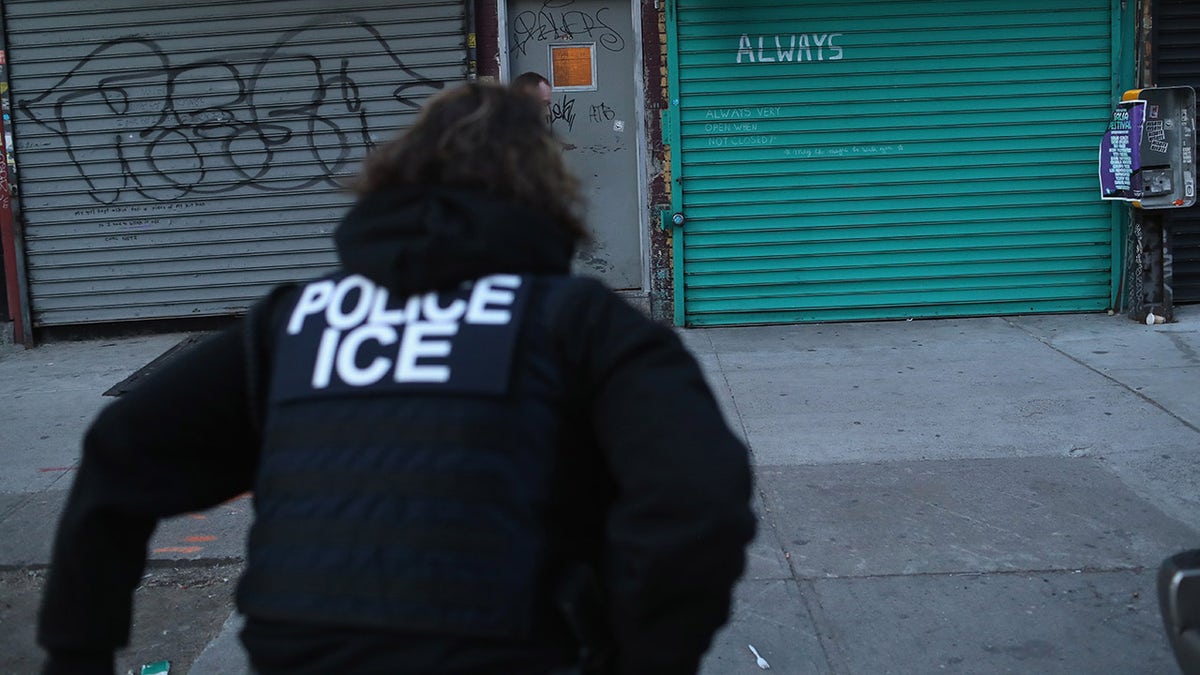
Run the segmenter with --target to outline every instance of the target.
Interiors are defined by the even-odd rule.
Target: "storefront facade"
[[[473,77],[506,82],[527,68],[553,76],[558,57],[587,55],[592,67],[564,74],[549,112],[567,158],[587,186],[596,245],[580,254],[575,269],[599,277],[657,318],[693,326],[1096,311],[1117,307],[1129,209],[1098,199],[1096,150],[1114,102],[1133,84],[1135,23],[1143,6],[1118,0],[1065,0],[1050,9],[1038,2],[927,1],[719,3],[714,0],[491,0],[407,3],[372,1],[224,2],[219,21],[206,9],[123,0],[101,10],[82,0],[5,0],[8,142],[5,146],[15,231],[2,242],[24,258],[6,266],[10,304],[27,312],[26,328],[239,314],[271,286],[317,274],[335,263],[329,236],[350,200],[339,188],[371,146],[409,125],[426,98]]]

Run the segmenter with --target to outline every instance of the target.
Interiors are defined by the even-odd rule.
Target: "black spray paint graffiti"
[[[275,44],[260,55],[236,59],[211,58],[176,66],[154,40],[128,37],[105,42],[80,61],[65,77],[38,97],[17,102],[22,113],[61,138],[76,170],[89,186],[94,201],[112,205],[130,190],[156,201],[172,201],[183,197],[222,194],[245,188],[267,191],[295,191],[323,183],[332,185],[373,142],[368,117],[368,104],[364,99],[365,77],[379,70],[381,57],[388,63],[390,96],[386,105],[391,113],[418,110],[417,99],[445,86],[406,66],[374,28],[359,17],[316,20],[283,34]],[[103,110],[104,122],[119,130],[111,146],[97,147],[95,109]],[[313,32],[319,30],[322,42],[336,46],[332,56],[312,54]],[[122,74],[114,74],[110,63],[120,58]],[[341,31],[336,42],[329,41],[330,29]],[[78,112],[87,107],[91,120]]]
[[[560,120],[566,123],[569,131],[573,130],[573,126],[576,118],[576,114],[574,110],[576,99],[569,99],[564,95],[560,102],[553,102],[550,106],[550,121],[551,125]]]
[[[622,51],[626,45],[624,38],[614,29],[606,24],[604,16],[610,8],[604,7],[591,12],[571,8],[576,0],[544,0],[539,11],[527,10],[517,15],[512,22],[514,48],[522,55],[527,54],[527,47],[530,42],[542,42],[554,40],[570,40],[585,39],[597,41],[600,46],[612,52]]]
[[[606,121],[611,121],[615,119],[615,111],[602,102],[601,104],[591,106],[589,117],[590,121],[594,123],[600,123]]]

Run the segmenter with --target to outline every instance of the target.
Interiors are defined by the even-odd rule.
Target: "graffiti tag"
[[[572,130],[576,117],[574,110],[576,99],[569,99],[564,95],[560,102],[553,102],[550,107],[550,120],[551,124],[560,120],[566,123],[569,131]]]
[[[287,32],[256,60],[215,55],[183,65],[172,63],[170,55],[154,40],[127,36],[105,42],[79,61],[60,81],[36,97],[20,100],[16,106],[36,124],[58,136],[76,170],[89,187],[92,200],[111,205],[130,191],[155,201],[228,193],[244,188],[270,192],[294,191],[320,184],[335,185],[336,178],[353,170],[358,154],[374,146],[369,110],[384,105],[390,112],[418,110],[419,98],[445,86],[406,65],[377,30],[360,17],[315,20]],[[364,98],[362,77],[378,69],[380,56],[392,64],[393,88],[384,102]],[[111,137],[112,166],[97,161],[95,119],[78,114],[81,105],[103,110],[106,125],[118,132]],[[317,37],[328,42],[330,27],[343,31],[339,45],[363,45],[335,55],[313,53],[310,46]],[[120,73],[114,74],[110,65],[117,57],[124,62]]]
[[[594,123],[598,123],[607,121],[611,121],[615,119],[615,111],[602,102],[601,104],[590,106],[589,120]]]
[[[574,0],[544,0],[539,11],[528,10],[520,13],[512,20],[513,43],[517,51],[523,55],[527,54],[527,47],[530,42],[542,42],[554,40],[571,40],[582,39],[595,40],[602,47],[612,52],[622,51],[626,47],[625,39],[614,29],[605,23],[604,16],[610,8],[604,7],[592,12],[569,8],[574,5]]]

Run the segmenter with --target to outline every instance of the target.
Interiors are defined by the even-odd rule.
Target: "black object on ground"
[[[200,342],[206,335],[191,335],[186,338],[123,380],[104,392],[103,396],[119,396],[131,390],[137,383],[162,366]]]

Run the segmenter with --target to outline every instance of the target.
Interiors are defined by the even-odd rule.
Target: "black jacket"
[[[557,485],[562,506],[550,515],[551,540],[575,539],[556,550],[589,551],[601,583],[615,652],[614,673],[693,673],[715,630],[728,618],[731,587],[743,570],[745,546],[752,537],[751,478],[746,448],[730,433],[698,367],[670,329],[654,323],[595,281],[563,283],[540,315],[561,367],[573,377],[571,427],[580,430]],[[39,642],[52,653],[46,672],[110,672],[113,650],[127,643],[132,593],[142,573],[147,542],[157,519],[211,507],[252,488],[257,470],[273,326],[278,326],[277,293],[253,310],[247,319],[178,357],[102,412],[85,435],[83,459],[58,532],[39,625]],[[367,197],[353,208],[334,236],[344,271],[365,276],[399,296],[451,287],[488,274],[559,275],[567,272],[573,248],[554,225],[530,212],[477,194],[442,190]],[[564,638],[560,627],[547,626],[527,642],[381,632],[250,619],[243,637],[256,663],[293,672],[513,672],[533,652]]]

